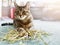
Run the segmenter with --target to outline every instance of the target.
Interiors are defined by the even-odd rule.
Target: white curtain
[[[2,15],[2,0],[0,0],[0,19]]]

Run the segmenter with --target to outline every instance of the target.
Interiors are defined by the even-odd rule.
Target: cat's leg
[[[32,22],[27,25],[26,24],[26,28],[30,29],[33,25]]]
[[[28,34],[24,28],[20,27],[18,28],[17,29],[18,33],[19,31],[19,35],[20,37],[27,36],[28,36]]]
[[[26,31],[28,34],[28,36],[31,36],[30,28],[34,25],[32,23],[28,23],[30,24],[26,25]]]

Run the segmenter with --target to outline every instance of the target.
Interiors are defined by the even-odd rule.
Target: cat
[[[26,29],[30,29],[33,25],[32,20],[33,22],[33,17],[30,11],[30,5],[28,1],[24,6],[20,6],[15,3],[17,2],[14,2],[15,8],[16,8],[15,11],[14,15],[14,19],[13,23],[15,28],[24,28],[26,31]],[[18,31],[19,31],[19,30],[18,29]]]

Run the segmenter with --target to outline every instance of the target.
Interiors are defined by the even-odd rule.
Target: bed
[[[48,41],[48,45],[60,45],[60,21],[44,21],[38,20],[34,20],[33,23],[34,24],[32,28],[35,29],[42,30],[50,33],[53,34],[49,36],[48,39],[49,43]],[[5,26],[1,26],[1,25],[3,21],[1,22],[0,23],[0,31],[4,32],[5,33],[9,31],[10,30],[14,29],[13,26],[7,26],[9,25]],[[17,43],[12,44],[6,43],[8,42],[0,41],[0,45],[19,45],[19,43],[15,42]],[[37,42],[33,42],[33,43],[28,41],[27,43],[29,43],[26,45],[38,45],[36,44],[38,43]],[[5,36],[1,33],[0,32],[0,37],[3,36]],[[40,45],[44,45],[43,44],[42,42],[38,42],[41,44],[37,44]],[[8,31],[8,29],[9,29],[9,30]]]

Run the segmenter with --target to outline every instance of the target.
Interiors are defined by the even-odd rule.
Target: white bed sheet
[[[40,31],[40,29],[50,33],[52,34],[49,38],[50,42],[49,45],[60,45],[60,21],[45,21],[35,20],[33,21],[34,27],[35,29],[39,29]]]
[[[55,22],[54,20],[54,22],[50,21],[46,21],[34,20],[33,23],[34,24],[32,28],[40,30],[43,30],[47,32],[52,33],[52,34],[49,38],[50,42],[49,45],[60,45],[60,22],[58,21]],[[11,23],[14,21],[10,20]],[[4,21],[1,22],[0,20],[0,24]],[[7,22],[8,22],[8,21],[7,20]]]

